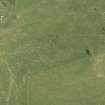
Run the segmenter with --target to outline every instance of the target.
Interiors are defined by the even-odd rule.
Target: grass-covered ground
[[[16,19],[12,21],[8,22],[8,26],[0,25],[0,105],[105,105],[105,43],[105,0],[17,0],[16,3],[15,14],[16,12]]]

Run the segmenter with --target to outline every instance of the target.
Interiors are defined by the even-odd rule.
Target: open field
[[[16,19],[8,18],[8,21],[6,25],[2,25],[1,20],[0,21],[0,83],[0,105],[105,105],[105,0],[44,0],[16,0],[16,7],[14,11],[16,15]],[[12,15],[11,11],[9,15]],[[0,15],[1,18],[1,12]]]

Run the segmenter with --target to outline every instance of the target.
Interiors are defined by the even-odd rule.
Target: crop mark
[[[5,20],[4,22],[5,18],[4,20],[5,17],[4,16],[0,16],[0,22],[1,24],[5,24]]]
[[[7,66],[7,70],[8,70],[10,76],[10,80],[7,94],[6,102],[7,104],[5,105],[9,105],[10,98],[12,93],[12,90],[14,86],[16,87],[16,91],[18,91],[18,87],[15,80],[15,76],[11,68],[10,67],[9,63],[5,60],[2,60],[3,63]],[[18,98],[16,95],[16,100]]]

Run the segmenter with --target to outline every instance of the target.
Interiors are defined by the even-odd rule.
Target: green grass
[[[17,17],[16,20],[10,23],[6,26],[0,27],[0,105],[105,105],[105,95],[104,91],[105,83],[105,69],[104,65],[105,61],[105,27],[105,0],[80,0],[76,1],[72,0],[16,0],[16,13]],[[95,48],[95,53],[89,56],[86,52],[87,48],[91,51]]]

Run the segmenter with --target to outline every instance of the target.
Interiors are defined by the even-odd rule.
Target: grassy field
[[[105,105],[105,0],[44,0],[16,0],[16,7],[14,11],[16,15],[16,19],[12,19],[8,20],[8,24],[4,25],[0,24],[0,105]]]

